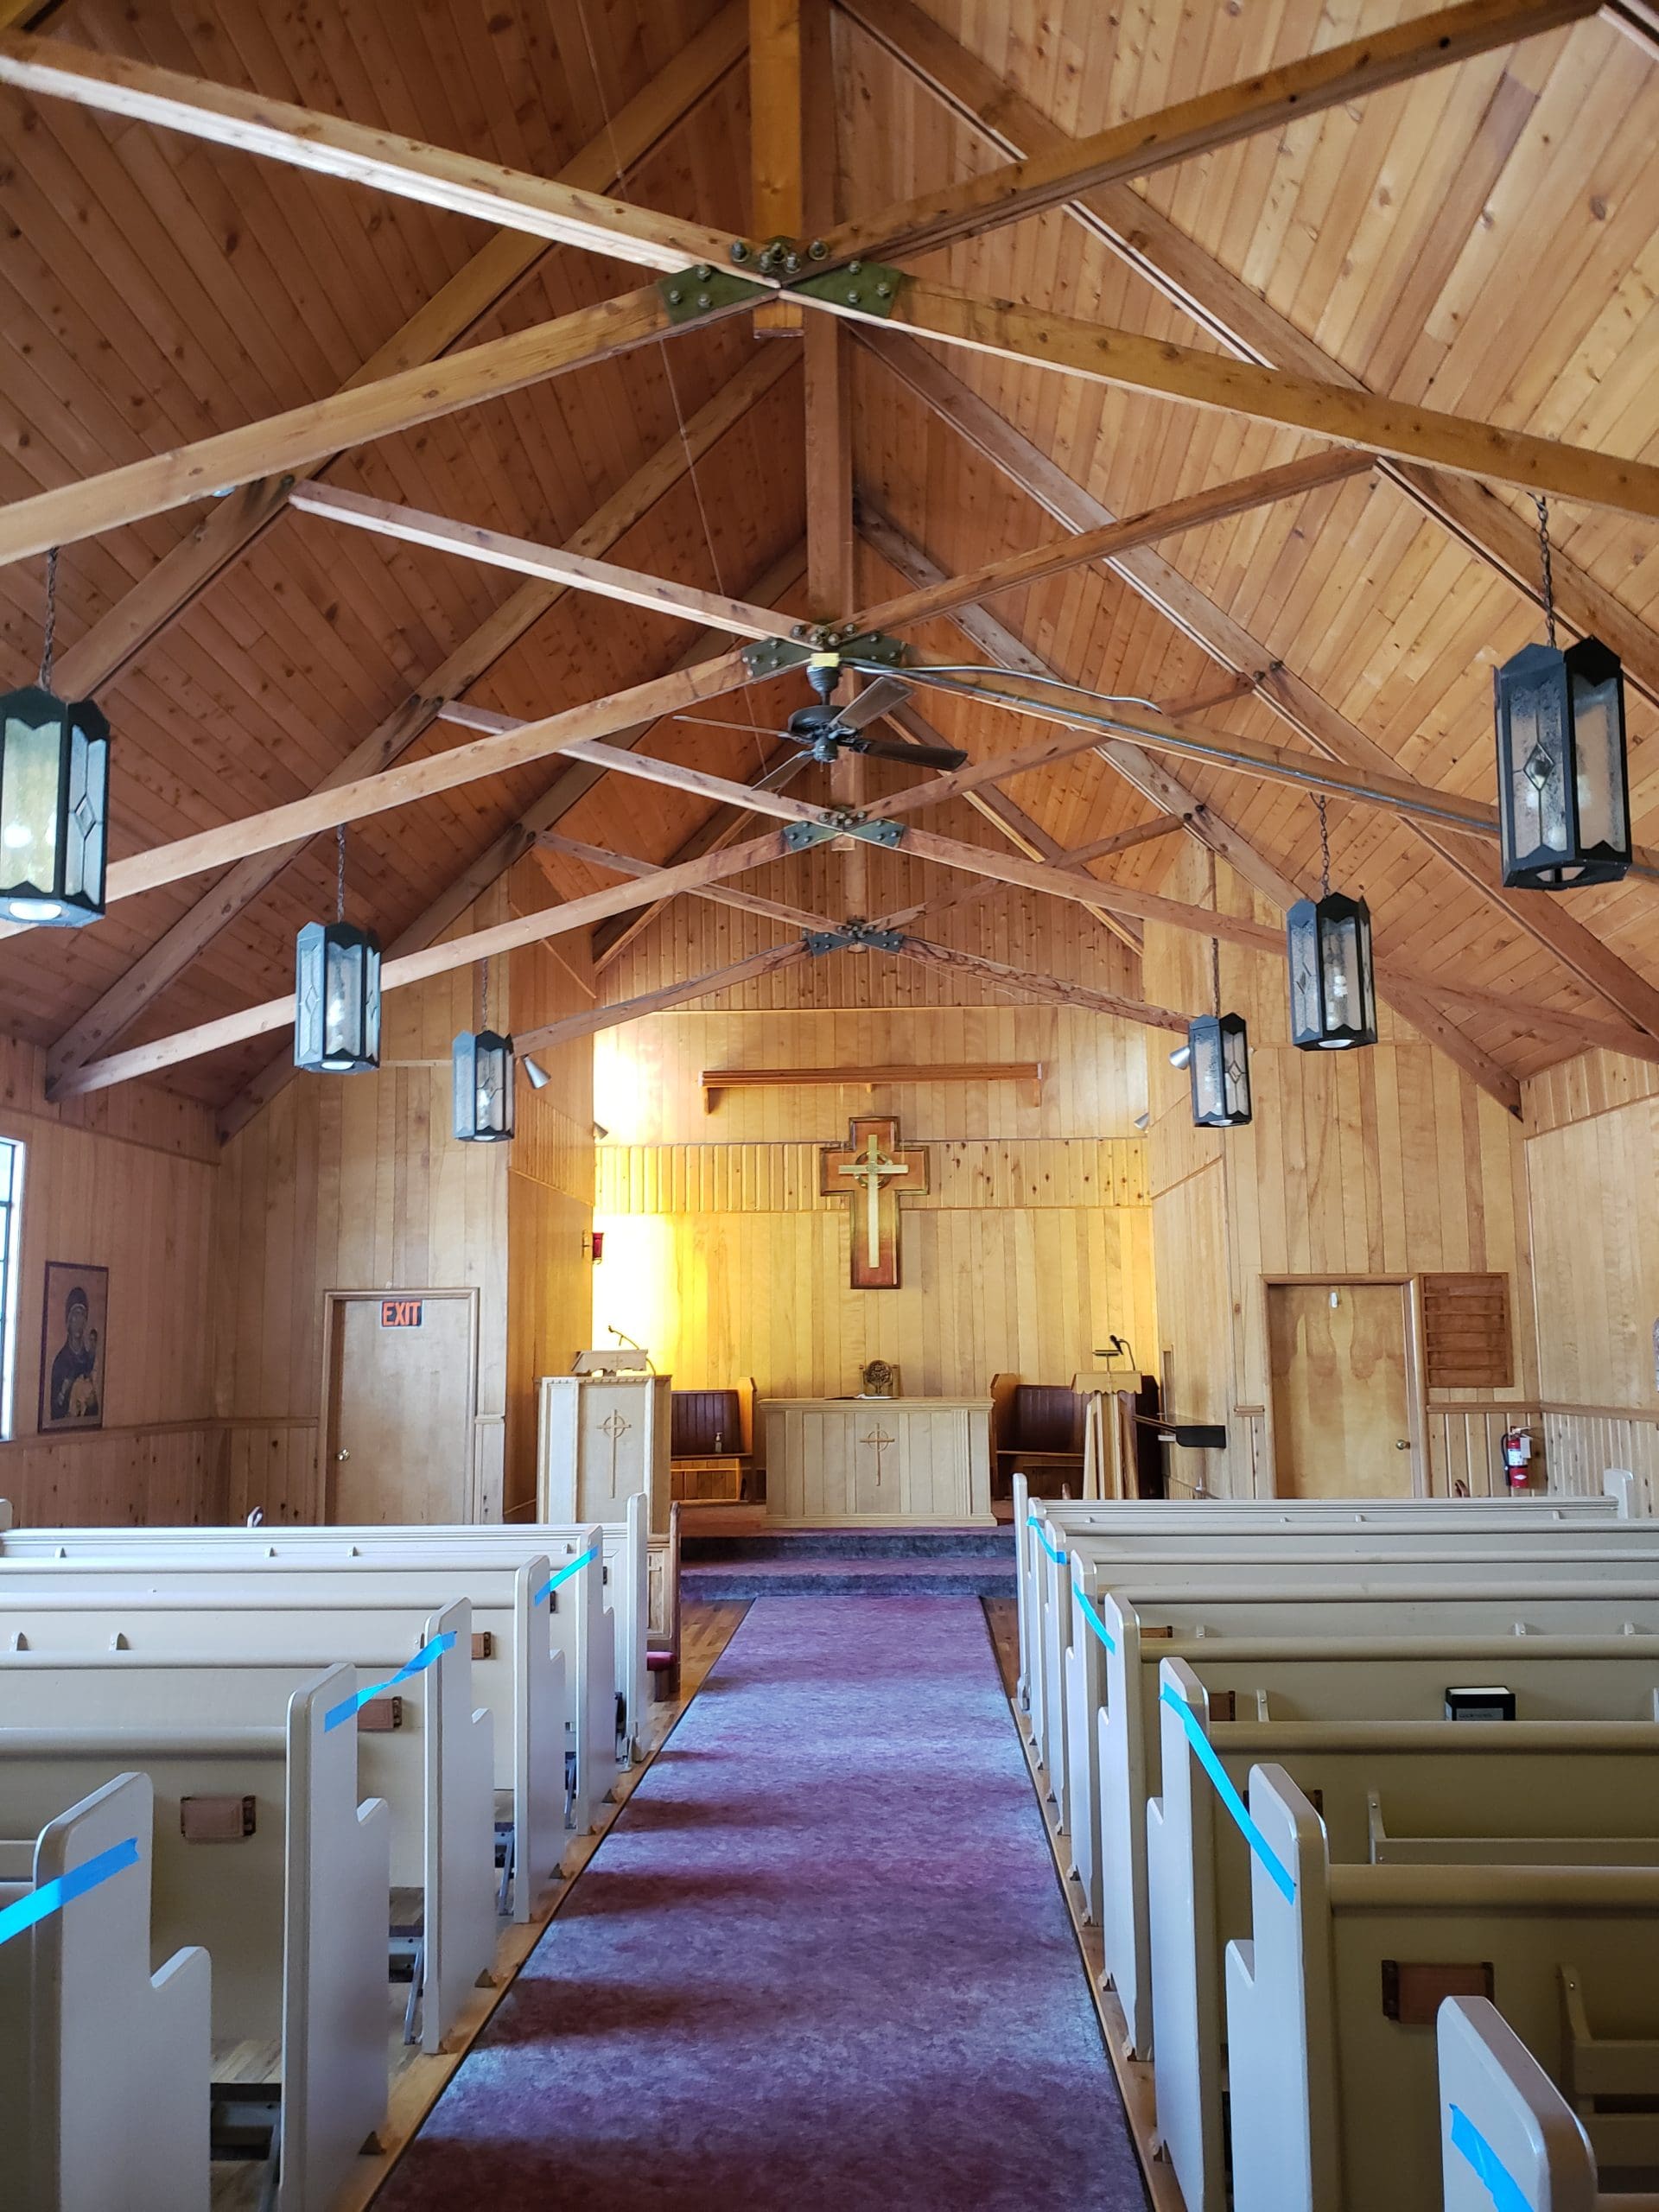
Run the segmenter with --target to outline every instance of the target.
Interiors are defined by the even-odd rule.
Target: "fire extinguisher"
[[[1513,1491],[1522,1491],[1528,1487],[1533,1446],[1529,1432],[1526,1428],[1514,1427],[1503,1432],[1501,1445],[1503,1459],[1509,1487]]]

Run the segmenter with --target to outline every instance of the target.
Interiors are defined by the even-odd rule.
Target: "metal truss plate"
[[[793,853],[808,849],[842,834],[840,825],[804,821],[785,823],[781,835],[785,852]]]
[[[819,299],[830,305],[856,309],[874,318],[889,316],[907,278],[905,270],[874,262],[853,261],[825,275],[810,276],[787,287],[786,291],[802,293]]]
[[[774,296],[770,288],[704,263],[659,278],[657,287],[666,308],[671,326],[695,322],[717,308],[724,308],[747,299],[758,302]]]
[[[842,836],[888,849],[895,849],[902,843],[905,835],[904,824],[893,820],[868,820],[858,815],[837,810],[826,810],[823,820],[787,823],[783,829],[783,842],[785,852],[801,851]]]
[[[906,941],[903,932],[880,929],[862,921],[853,921],[840,929],[805,933],[804,940],[808,952],[816,957],[839,950],[866,951],[875,950],[894,952],[900,950]]]
[[[804,666],[817,649],[810,643],[768,637],[743,648],[742,659],[753,680],[775,675],[792,668]]]

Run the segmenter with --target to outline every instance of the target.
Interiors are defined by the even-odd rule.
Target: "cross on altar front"
[[[847,1146],[821,1150],[820,1194],[846,1196],[852,1201],[851,1287],[866,1290],[899,1286],[898,1196],[925,1194],[929,1189],[928,1153],[925,1147],[900,1148],[896,1117],[853,1118]]]

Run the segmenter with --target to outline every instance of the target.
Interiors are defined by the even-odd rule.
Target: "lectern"
[[[538,1396],[537,1517],[555,1522],[617,1522],[626,1518],[627,1499],[640,1492],[648,1496],[650,1527],[657,1533],[667,1532],[671,1498],[671,1376],[640,1370],[645,1355],[593,1351],[579,1354],[575,1373],[541,1378]]]

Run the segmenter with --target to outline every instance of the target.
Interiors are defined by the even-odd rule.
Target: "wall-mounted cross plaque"
[[[851,1200],[851,1287],[863,1289],[899,1287],[898,1198],[901,1195],[925,1194],[929,1189],[928,1153],[925,1147],[901,1147],[896,1117],[853,1118],[847,1145],[821,1150],[820,1191],[824,1195],[845,1195]]]

